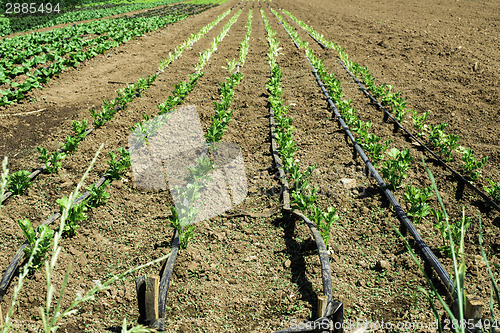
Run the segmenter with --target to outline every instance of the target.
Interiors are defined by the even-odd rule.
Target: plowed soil
[[[8,156],[10,172],[39,168],[37,145],[54,152],[70,133],[72,120],[92,119],[88,110],[116,97],[116,90],[158,71],[158,64],[184,40],[229,8],[238,5],[210,32],[161,73],[151,88],[82,142],[77,152],[63,161],[63,168],[56,174],[41,174],[25,194],[9,199],[0,211],[0,268],[3,272],[24,239],[16,221],[27,217],[36,225],[58,209],[56,199],[73,191],[101,143],[105,146],[84,186],[91,186],[107,169],[108,152],[128,145],[129,127],[143,120],[142,114],[157,115],[157,105],[166,100],[178,82],[187,80],[198,60],[199,53],[207,49],[231,16],[241,7],[241,15],[210,60],[194,91],[185,99],[185,105],[195,105],[205,131],[215,113],[213,102],[220,100],[219,85],[228,76],[226,59],[237,58],[250,8],[254,11],[248,58],[241,70],[245,78],[235,89],[232,120],[222,140],[241,146],[250,191],[244,202],[230,212],[197,224],[193,241],[178,255],[167,299],[166,320],[167,332],[270,332],[288,327],[293,323],[316,318],[317,295],[322,292],[320,264],[311,234],[303,223],[272,212],[279,204],[279,187],[270,151],[268,93],[265,86],[269,78],[266,32],[259,9],[263,7],[282,49],[277,61],[283,71],[283,96],[293,118],[294,136],[298,149],[295,160],[303,167],[317,165],[310,182],[319,187],[319,207],[336,207],[340,219],[332,228],[328,245],[332,268],[333,298],[344,303],[344,320],[426,323],[435,321],[427,299],[419,287],[430,288],[396,232],[400,225],[373,179],[364,177],[362,160],[353,157],[301,50],[297,50],[268,7],[283,8],[347,50],[351,60],[369,68],[379,84],[388,83],[406,99],[407,107],[422,112],[430,110],[429,124],[449,123],[447,132],[460,135],[460,145],[473,149],[477,155],[490,157],[477,184],[482,189],[489,179],[500,182],[500,155],[498,25],[500,5],[497,1],[448,0],[438,1],[367,1],[283,0],[262,3],[231,1],[124,44],[62,73],[18,104],[0,108],[0,156]],[[75,237],[62,239],[63,250],[55,272],[56,288],[60,287],[66,269],[72,270],[63,299],[63,307],[101,282],[132,267],[142,265],[169,252],[172,233],[169,220],[171,199],[169,192],[147,190],[136,187],[131,170],[124,178],[109,185],[110,200],[88,212]],[[459,185],[445,169],[425,156],[453,221],[459,219],[463,209],[472,222],[465,238],[467,293],[478,297],[484,303],[483,318],[489,318],[490,279],[480,255],[478,213],[482,218],[484,247],[497,279],[500,262],[499,213],[487,207],[471,190],[459,195]],[[135,326],[139,315],[134,279],[143,274],[160,274],[160,263],[131,274],[77,309],[78,313],[62,320],[59,332],[119,332],[124,318]],[[334,50],[323,50],[290,20],[332,73],[341,79],[343,90],[363,120],[373,120],[373,131],[399,149],[411,148],[415,162],[403,185],[431,186],[421,160],[421,152],[390,124],[382,122],[382,114],[361,93],[339,64]],[[46,285],[44,268],[25,280],[12,316],[15,332],[36,332],[41,329],[40,307],[45,305]],[[452,261],[439,251],[442,241],[431,214],[416,227],[451,274]],[[17,273],[0,304],[4,318],[19,279]],[[402,188],[394,193],[406,209]],[[461,162],[456,154],[450,164],[458,169]],[[435,329],[426,327],[408,331],[431,332]],[[432,279],[441,292],[445,291],[436,278]],[[411,129],[411,120],[407,114],[405,124]],[[430,206],[438,207],[434,196]]]

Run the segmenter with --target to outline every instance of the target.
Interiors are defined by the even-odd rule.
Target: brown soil
[[[346,49],[351,60],[368,67],[380,83],[390,84],[403,94],[410,108],[423,112],[431,109],[430,124],[449,123],[448,132],[460,135],[462,146],[473,148],[479,156],[491,156],[478,183],[483,187],[489,178],[500,182],[499,72],[497,19],[500,7],[496,1],[399,1],[393,2],[280,0],[271,4],[275,8],[282,7]],[[344,303],[344,320],[368,319],[394,323],[405,321],[428,323],[433,320],[428,301],[418,287],[428,285],[392,227],[400,225],[372,179],[364,178],[362,161],[353,157],[312,75],[309,65],[264,3],[264,9],[282,47],[278,60],[283,72],[284,97],[295,127],[294,138],[298,147],[296,158],[301,166],[318,165],[311,181],[320,188],[320,207],[336,206],[341,220],[332,228],[329,245],[335,299]],[[305,321],[316,315],[316,294],[322,291],[319,260],[308,228],[277,213],[271,217],[233,216],[226,214],[198,224],[193,242],[177,258],[168,296],[166,318],[168,332],[270,332],[289,326],[292,320]],[[17,105],[0,108],[1,120],[0,156],[8,156],[10,171],[38,168],[36,146],[42,146],[53,152],[71,132],[70,122],[90,117],[89,109],[117,96],[114,91],[157,71],[159,62],[180,43],[238,1],[234,0],[129,42],[65,72]],[[114,181],[108,189],[111,197],[104,205],[90,211],[75,237],[62,239],[63,251],[54,277],[59,288],[64,272],[71,266],[70,280],[64,296],[63,306],[101,281],[168,253],[172,231],[168,222],[170,198],[168,192],[137,189],[130,171],[122,181]],[[256,213],[279,205],[278,188],[270,152],[266,83],[269,77],[268,48],[263,21],[258,10],[263,2],[249,2],[209,63],[202,78],[184,103],[197,107],[204,130],[210,125],[219,85],[226,78],[226,60],[238,56],[239,44],[243,39],[249,8],[254,8],[249,55],[242,70],[244,81],[235,88],[234,112],[223,141],[236,143],[242,148],[250,194],[238,208]],[[56,200],[74,189],[99,146],[104,142],[104,152],[127,146],[130,126],[142,120],[142,114],[154,115],[179,81],[185,81],[193,71],[199,54],[207,48],[234,11],[163,72],[151,88],[83,142],[75,154],[65,159],[58,175],[40,175],[26,194],[9,199],[0,212],[0,268],[5,269],[24,238],[15,221],[28,217],[36,225],[57,209]],[[473,223],[466,235],[467,291],[485,302],[484,317],[489,317],[490,282],[478,246],[478,212],[482,218],[485,250],[492,264],[500,264],[499,213],[488,209],[470,190],[457,198],[457,185],[448,172],[428,159],[452,219],[459,219],[462,205]],[[135,325],[138,315],[134,278],[142,274],[159,274],[159,263],[127,277],[80,308],[78,314],[62,320],[60,332],[119,332],[123,318]],[[420,160],[421,153],[399,133],[392,133],[392,125],[382,123],[381,113],[362,96],[340,66],[333,51],[324,51],[300,29],[299,33],[324,60],[325,65],[342,80],[343,90],[364,120],[373,119],[373,131],[385,140],[392,137],[395,148],[411,148],[416,161],[404,185],[430,186],[430,182]],[[41,324],[39,306],[45,305],[45,277],[42,269],[24,282],[13,317],[16,332],[35,332]],[[438,252],[442,241],[429,216],[416,228],[451,273],[451,261]],[[84,186],[88,186],[107,170],[107,153],[102,153]],[[5,316],[18,280],[16,275],[0,305]],[[341,179],[354,179],[352,189],[344,188]],[[405,207],[401,189],[395,193]],[[34,114],[15,115],[44,109]],[[460,164],[455,154],[454,168]]]

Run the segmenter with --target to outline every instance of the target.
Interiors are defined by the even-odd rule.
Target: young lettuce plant
[[[111,181],[108,179],[99,187],[95,187],[95,184],[93,184],[89,187],[87,187],[87,190],[89,190],[90,194],[88,198],[87,199],[87,206],[93,207],[97,207],[107,200],[110,196],[108,192],[105,191],[105,188],[109,185]]]
[[[474,156],[474,151],[470,149],[461,147],[458,151],[462,153],[462,159],[463,163],[461,167],[468,176],[473,181],[477,180],[480,174],[481,170],[484,166],[489,158],[489,156],[486,156],[480,159],[476,159]]]
[[[390,187],[395,190],[396,188],[400,187],[403,179],[407,177],[407,172],[410,163],[413,159],[411,156],[409,148],[403,151],[400,151],[396,148],[392,148],[387,154],[390,158],[382,163],[381,170],[382,174],[388,181]]]
[[[488,178],[489,184],[490,182],[491,187],[485,187],[485,191],[490,195],[495,203],[500,204],[500,183],[496,183],[493,181],[489,179]]]
[[[118,150],[122,157],[121,159],[118,159],[116,154],[110,151],[108,154],[111,160],[107,162],[110,167],[108,172],[111,178],[117,180],[121,179],[121,177],[125,174],[126,170],[130,167],[130,155],[128,151],[121,147]]]
[[[404,196],[405,200],[411,204],[411,207],[408,213],[408,216],[413,217],[416,222],[421,222],[422,218],[430,214],[430,207],[427,201],[434,195],[432,187],[425,188],[421,190],[413,185],[406,186]]]
[[[87,217],[84,212],[88,210],[84,201],[82,201],[76,204],[71,205],[70,199],[64,196],[56,201],[59,205],[61,212],[67,210],[68,214],[65,225],[63,230],[65,234],[66,234],[70,237],[76,236],[76,231],[79,226],[77,222],[85,220]]]
[[[413,110],[412,113],[412,117],[411,117],[414,127],[417,131],[417,136],[421,137],[424,135],[424,131],[427,131],[427,126],[425,123],[429,114],[430,114],[430,111],[428,111],[419,116],[417,110]]]
[[[38,150],[40,154],[39,159],[46,165],[46,169],[50,174],[59,172],[58,171],[58,169],[62,167],[62,163],[60,161],[64,159],[66,156],[66,154],[62,152],[57,151],[52,153],[52,155],[49,155],[46,149],[42,147],[37,147],[37,151]]]
[[[26,170],[19,170],[11,175],[8,179],[8,188],[12,193],[17,195],[22,193],[31,186],[31,182],[29,178],[30,172]]]
[[[29,219],[25,219],[17,221],[24,234],[29,243],[28,247],[24,249],[25,257],[28,258],[33,257],[28,267],[30,274],[34,273],[38,268],[42,266],[46,254],[52,245],[54,236],[54,231],[47,226],[42,224],[35,229],[32,225]]]

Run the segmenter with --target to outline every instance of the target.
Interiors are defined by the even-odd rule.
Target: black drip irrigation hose
[[[345,70],[358,85],[362,91],[384,114],[383,121],[386,122],[388,118],[391,118],[395,125],[402,130],[425,150],[432,155],[432,157],[447,169],[459,180],[471,188],[492,207],[500,212],[500,206],[495,201],[465,178],[458,172],[444,161],[433,151],[429,148],[415,136],[410,132],[374,97],[369,93],[362,83],[347,67],[341,59],[337,59]],[[302,27],[301,27],[316,43],[326,50],[330,49],[306,30]],[[290,15],[284,13],[288,16]]]
[[[25,257],[24,250],[26,248],[29,246],[29,242],[27,239],[21,246],[14,256],[6,270],[0,282],[0,300],[1,302],[11,281],[13,276]],[[57,212],[53,214],[43,222],[40,224],[49,226],[61,216],[61,212]],[[87,199],[90,195],[90,191],[87,191],[75,200],[72,207],[74,207],[82,202]],[[94,185],[96,189],[102,186],[106,180],[111,177],[106,172]]]
[[[426,244],[412,223],[408,218],[404,211],[395,197],[365,154],[363,150],[356,141],[329,95],[317,73],[316,69],[311,62],[309,58],[305,55],[306,58],[312,68],[312,71],[318,84],[323,92],[339,123],[346,135],[351,141],[355,150],[354,158],[357,152],[367,167],[370,173],[375,179],[394,209],[398,218],[409,232],[415,240],[418,248],[424,256],[425,260],[431,265],[438,275],[442,282],[453,297],[456,298],[457,292],[454,286],[453,280],[429,247]],[[278,18],[277,18],[279,22],[293,41],[293,38],[290,33]]]
[[[384,116],[383,120],[386,122],[389,116],[395,124],[429,153],[433,156],[432,157],[440,163],[447,169],[452,172],[453,175],[472,189],[491,206],[500,212],[500,206],[496,203],[491,198],[465,178],[461,174],[455,170],[444,161],[434,152],[423,143],[403,126],[389,111],[380,104],[378,100],[371,95],[365,88],[361,82],[354,76],[340,59],[339,60],[340,63],[347,72],[359,86],[363,92],[372,102],[376,104],[378,108],[384,112]]]
[[[327,248],[322,237],[315,224],[311,221],[303,214],[297,210],[291,210],[289,192],[289,187],[285,172],[284,172],[275,139],[275,128],[274,113],[272,107],[269,107],[270,117],[270,126],[271,150],[276,168],[277,168],[282,188],[283,211],[287,214],[292,214],[303,220],[310,230],[312,234],[318,250],[318,255],[320,260],[322,277],[323,292],[327,299],[327,304],[324,312],[318,320],[303,323],[304,328],[289,328],[277,331],[274,333],[310,332],[329,332],[324,329],[326,325],[319,325],[319,323],[343,323],[343,304],[333,300],[331,269]],[[343,332],[342,327],[335,328],[334,332],[339,333]]]

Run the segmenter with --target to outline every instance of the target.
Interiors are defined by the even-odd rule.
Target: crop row
[[[380,104],[388,109],[393,113],[396,120],[401,123],[407,113],[411,113],[411,120],[416,132],[416,136],[422,138],[426,137],[428,144],[435,149],[442,159],[446,161],[452,160],[454,152],[458,154],[462,162],[459,167],[463,170],[465,176],[468,181],[474,181],[478,180],[482,169],[490,157],[486,156],[481,158],[476,157],[474,151],[458,144],[460,136],[452,134],[446,134],[445,129],[449,124],[428,125],[426,124],[430,111],[420,114],[415,110],[410,110],[405,107],[407,103],[399,91],[395,92],[392,86],[387,84],[375,85],[375,79],[366,66],[364,67],[351,60],[345,50],[316,31],[310,26],[294,17],[290,12],[283,10],[289,17],[298,24],[323,46],[337,51],[341,61],[348,71],[352,72],[355,78],[363,82],[367,90],[376,98],[380,99]],[[488,179],[490,187],[485,186],[484,189],[491,197],[496,204],[500,206],[500,182]]]
[[[340,85],[340,81],[333,75],[328,74],[323,65],[306,43],[302,42],[291,26],[285,20],[283,23],[302,47],[307,47],[306,53],[313,63],[317,65],[319,75],[324,82],[331,96],[352,132],[356,134],[359,139],[358,143],[370,156],[379,166],[381,172],[391,188],[395,190],[401,187],[403,179],[407,177],[410,164],[413,160],[409,149],[401,151],[396,148],[392,148],[386,152],[392,140],[388,140],[383,143],[380,142],[381,138],[368,131],[372,125],[372,121],[364,122],[359,119],[354,108],[350,107],[350,100],[342,100],[343,95]],[[439,232],[443,240],[443,244],[439,249],[446,255],[451,257],[451,244],[447,243],[448,234],[452,235],[455,246],[458,246],[460,237],[461,224],[460,220],[447,224],[444,219],[444,212],[440,209],[432,209],[428,203],[433,195],[431,187],[422,189],[412,185],[406,185],[405,190],[404,197],[411,206],[408,215],[413,218],[416,222],[420,222],[422,218],[432,213],[436,220],[434,226]],[[466,228],[471,225],[468,217],[464,227]],[[384,158],[384,151],[388,157],[386,160],[382,161]]]
[[[407,218],[397,201],[373,167],[356,141],[349,131],[346,122],[354,127],[356,132],[361,131],[355,126],[370,128],[355,116],[355,112],[351,107],[346,108],[341,104],[346,102],[342,100],[343,95],[338,80],[335,76],[327,72],[322,62],[299,36],[287,22],[282,20],[278,13],[271,9],[281,22],[298,48],[306,48],[306,56],[312,67],[318,81],[330,104],[334,110],[341,125],[348,135],[362,158],[392,204],[398,217],[417,241],[417,245],[427,261],[432,265],[457,304],[457,309],[452,311],[441,297],[419,263],[405,239],[400,235],[427,279],[433,291],[434,295],[438,298],[450,317],[454,319],[464,320],[465,314],[464,310],[466,301],[464,289],[465,263],[463,258],[464,250],[464,236],[466,228],[470,225],[470,220],[462,211],[462,217],[459,221],[451,223],[438,191],[432,173],[427,169],[430,178],[432,183],[432,187],[421,190],[411,185],[406,187],[404,196],[411,204],[410,214],[417,222],[424,216],[428,215],[429,206],[427,202],[435,191],[440,207],[431,210],[438,221],[435,226],[439,231],[443,239],[443,246],[438,248],[453,259],[455,283],[451,280],[449,276],[432,252],[427,247],[413,225]],[[381,171],[391,182],[391,187],[397,188],[412,159],[408,150],[402,152],[394,148],[388,152],[390,159],[382,163]],[[491,314],[493,319],[493,303],[495,299],[493,295],[493,290],[498,290],[493,276],[488,266],[492,283],[492,295],[490,300]],[[487,263],[489,263],[482,247],[481,234],[479,236],[482,256]],[[468,328],[460,327],[460,331],[465,332]],[[370,151],[371,156],[377,156],[374,151]],[[435,308],[433,308],[437,320],[439,319]],[[367,134],[358,133],[358,137],[362,137]],[[342,116],[337,112],[337,108],[342,111]],[[431,300],[431,296],[425,291],[426,296]],[[343,115],[348,121],[342,120]],[[496,301],[500,300],[497,293]],[[331,102],[330,95],[335,102]],[[362,128],[361,132],[367,130]],[[346,101],[348,106],[350,101]]]
[[[267,18],[261,7],[260,11],[267,33],[267,39],[269,46],[268,61],[272,72],[266,87],[270,95],[269,100],[272,150],[273,156],[275,147],[274,140],[277,144],[277,149],[281,158],[275,158],[276,167],[280,169],[282,159],[284,172],[289,176],[292,185],[291,190],[290,208],[287,202],[288,180],[281,178],[284,191],[283,202],[284,211],[288,217],[290,213],[304,221],[311,231],[317,246],[321,265],[323,287],[323,291],[326,298],[324,309],[318,308],[318,321],[307,323],[313,325],[317,322],[328,320],[337,323],[341,323],[343,319],[343,310],[342,303],[333,301],[331,270],[326,244],[328,244],[331,226],[340,219],[334,207],[329,207],[325,213],[314,203],[318,198],[317,193],[318,187],[310,188],[309,179],[315,166],[308,166],[304,172],[300,171],[300,166],[294,158],[295,153],[297,149],[293,137],[292,117],[288,116],[288,107],[284,106],[284,101],[282,97],[283,90],[281,84],[282,72],[277,62],[277,58],[279,54],[279,43],[275,37],[276,33],[270,26]],[[280,332],[293,332],[293,328],[279,331]],[[286,210],[292,208],[291,212]]]
[[[142,92],[149,88],[156,79],[159,73],[161,72],[180,56],[187,49],[191,48],[193,44],[203,37],[231,11],[229,10],[220,15],[212,22],[200,29],[197,33],[193,33],[190,37],[176,48],[173,54],[169,52],[169,56],[161,62],[159,72],[146,78],[140,78],[137,83],[131,85],[118,91],[118,97],[109,101],[105,101],[100,112],[90,109],[93,121],[95,127],[87,130],[88,123],[88,119],[73,122],[72,127],[75,133],[65,138],[61,149],[50,153],[43,147],[37,147],[40,154],[39,159],[45,164],[34,172],[30,174],[28,170],[20,170],[15,172],[9,177],[7,187],[8,191],[2,201],[6,200],[12,195],[22,194],[31,184],[31,181],[42,172],[55,173],[62,167],[61,161],[66,158],[67,154],[73,154],[77,149],[80,142],[84,140],[88,134],[92,133],[94,129],[102,127],[105,123],[112,119],[117,112],[126,108],[127,104],[135,98],[142,95]]]
[[[96,184],[89,188],[89,191],[75,200],[76,194],[68,198],[64,197],[56,201],[60,204],[61,213],[54,214],[37,228],[33,228],[29,220],[23,220],[18,222],[28,240],[22,246],[9,266],[0,284],[0,292],[2,298],[16,268],[23,256],[27,259],[28,263],[21,278],[24,278],[28,272],[32,271],[38,268],[44,257],[47,250],[54,245],[53,240],[54,232],[47,226],[65,213],[63,227],[60,232],[64,232],[69,236],[74,235],[78,226],[78,222],[86,219],[85,212],[89,207],[96,207],[110,196],[103,190],[112,179],[119,179],[130,166],[130,152],[120,147],[119,151],[122,156],[121,158],[111,152],[108,153],[111,159],[108,163],[111,167]],[[217,43],[213,44],[211,49],[210,56],[218,46],[229,29],[234,23],[241,12],[241,9],[223,29],[219,36],[214,39]],[[229,10],[208,25],[212,27],[231,11]],[[10,312],[6,319],[6,329],[9,319]],[[198,36],[199,39],[202,36],[193,34],[191,38]],[[204,59],[205,64],[210,57]],[[95,289],[91,292],[95,293]]]
[[[13,33],[53,26],[58,24],[71,23],[87,20],[92,20],[134,11],[172,4],[175,0],[163,0],[163,1],[129,4],[116,4],[113,6],[100,6],[86,7],[79,9],[65,12],[62,10],[51,15],[43,15],[41,16],[31,15],[20,17],[0,18],[0,36],[6,36]],[[191,10],[196,7],[195,5],[183,4],[179,4],[187,10]]]
[[[139,18],[128,20],[122,19],[106,20],[87,24],[82,28],[88,33],[99,35],[95,38],[85,40],[80,37],[82,29],[65,30],[68,39],[49,45],[41,45],[40,40],[29,40],[22,52],[9,51],[3,61],[3,75],[0,80],[9,89],[0,91],[0,105],[12,104],[16,101],[25,97],[25,93],[34,88],[39,88],[41,83],[46,83],[52,76],[57,75],[68,66],[76,67],[81,62],[120,44],[136,36],[140,36],[150,31],[155,30],[171,23],[184,19],[187,15],[176,15],[163,17]],[[25,73],[28,78],[23,83],[13,82],[10,79]],[[50,66],[33,70],[37,66],[53,60]],[[16,66],[19,62],[21,66]]]

